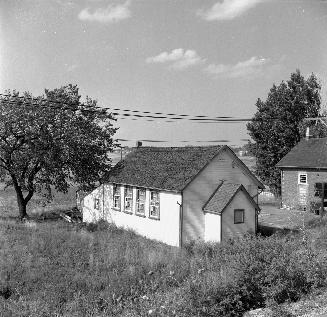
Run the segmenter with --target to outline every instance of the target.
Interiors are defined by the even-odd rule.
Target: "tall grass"
[[[247,310],[286,301],[295,301],[305,294],[317,288],[325,286],[327,272],[325,267],[326,257],[320,244],[307,233],[282,236],[274,235],[267,238],[248,236],[222,245],[199,243],[190,244],[183,249],[174,248],[139,236],[130,231],[124,231],[104,223],[86,227],[69,225],[60,222],[34,224],[0,223],[0,309],[4,316],[192,316],[241,316]]]

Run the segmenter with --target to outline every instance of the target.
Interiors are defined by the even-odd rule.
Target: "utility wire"
[[[69,103],[62,101],[54,100],[43,98],[34,98],[27,96],[14,96],[0,93],[0,96],[7,97],[15,99],[16,98],[20,99],[23,104],[39,106],[39,102],[52,105],[50,107],[64,109],[61,107],[52,106],[54,104],[70,106],[75,105],[84,107],[84,109],[78,108],[73,109],[68,107],[67,110],[76,111],[102,111],[113,110],[116,112],[111,112],[112,115],[120,117],[120,119],[129,119],[135,121],[141,119],[149,122],[153,122],[157,120],[165,120],[166,123],[174,123],[182,121],[190,121],[196,123],[233,123],[252,122],[257,120],[250,118],[238,118],[230,116],[223,116],[211,117],[204,115],[194,115],[182,114],[155,112],[145,111],[126,109],[88,105],[79,102],[73,103]],[[303,120],[310,121],[320,120],[327,117],[319,117],[315,118],[306,118]],[[8,99],[4,101],[13,104],[17,104],[17,101]],[[280,118],[267,118],[262,121],[267,121],[277,120]],[[25,99],[33,101],[29,104]]]

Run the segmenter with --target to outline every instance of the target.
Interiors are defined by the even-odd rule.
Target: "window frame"
[[[240,224],[244,223],[245,217],[245,209],[234,209],[234,224]],[[240,221],[235,221],[237,220],[236,217],[237,212],[242,212],[242,220]]]
[[[94,209],[96,210],[100,210],[100,199],[98,198],[94,198]]]
[[[113,184],[113,209],[120,211],[121,211],[121,186],[117,184]],[[118,196],[118,206],[115,205],[116,201],[117,201],[116,199]],[[117,193],[118,191],[118,195]]]
[[[129,214],[133,213],[133,187],[131,186],[125,186],[124,189],[124,212],[127,213],[131,213]],[[129,199],[131,202],[130,207],[128,210],[126,207],[126,202],[127,202],[126,198],[130,198]],[[129,190],[130,190],[131,197],[126,195]]]
[[[298,172],[298,184],[308,185],[306,184],[308,184],[308,176],[306,172]],[[305,182],[301,181],[301,177],[304,176],[305,176]]]
[[[314,197],[317,197],[323,199],[321,198],[326,199],[327,197],[327,182],[317,182],[315,183],[314,184]],[[321,186],[320,190],[319,188],[318,190],[317,186],[319,183]],[[317,194],[318,192],[318,196]]]
[[[145,217],[145,213],[146,197],[146,189],[141,187],[137,187],[136,190],[136,205],[135,214],[139,216]],[[144,194],[143,197],[144,197],[141,202],[141,205],[143,205],[143,212],[141,211],[140,213],[140,194],[141,190]]]
[[[160,220],[160,192],[155,190],[150,190],[149,195],[149,218],[152,219],[156,220]],[[157,208],[158,215],[153,215],[152,212],[152,207]],[[152,199],[152,194],[154,194],[154,192],[157,196],[157,199]]]

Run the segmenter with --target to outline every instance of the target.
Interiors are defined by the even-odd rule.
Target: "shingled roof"
[[[216,213],[221,214],[226,207],[227,207],[237,193],[239,191],[243,191],[253,205],[258,210],[260,209],[253,199],[246,190],[242,184],[224,183],[223,181],[218,187],[217,189],[209,199],[207,203],[204,205],[203,210],[207,212],[212,212]]]
[[[327,138],[314,138],[312,139],[304,139],[299,142],[291,151],[282,158],[276,166],[280,168],[290,167],[303,168],[327,168]]]
[[[213,159],[224,146],[209,146],[205,147],[141,147],[128,154],[125,159],[116,164],[109,174],[106,181],[121,184],[127,184],[142,187],[178,191],[182,191],[187,184],[198,174],[203,167]]]

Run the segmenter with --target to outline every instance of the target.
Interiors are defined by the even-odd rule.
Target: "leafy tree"
[[[35,193],[43,194],[50,201],[52,197],[51,188],[61,192],[66,192],[71,185],[75,184],[84,189],[89,189],[94,187],[104,174],[110,170],[111,162],[107,153],[112,150],[115,145],[112,137],[116,131],[112,123],[114,119],[111,114],[103,109],[97,108],[95,101],[87,97],[85,104],[81,102],[77,86],[69,85],[51,91],[46,89],[44,95],[33,99],[31,93],[25,92],[21,97],[17,91],[9,91],[4,95],[0,96],[0,170],[7,186],[13,186],[16,193],[20,218],[27,217],[26,206]]]
[[[249,145],[254,150],[257,161],[256,173],[270,188],[276,194],[280,194],[280,172],[275,166],[281,158],[285,156],[295,144],[299,142],[307,126],[311,126],[316,123],[309,121],[303,121],[304,118],[313,117],[318,117],[321,113],[321,86],[316,76],[312,73],[306,80],[297,69],[296,72],[292,73],[289,80],[285,82],[283,80],[278,86],[274,85],[271,89],[265,102],[258,98],[256,104],[257,110],[251,122],[247,124],[247,128],[251,137],[254,142]],[[320,137],[327,134],[322,124],[319,124],[315,126],[315,134]]]

